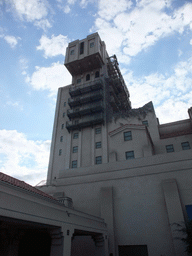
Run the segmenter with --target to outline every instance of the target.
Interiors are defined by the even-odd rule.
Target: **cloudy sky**
[[[192,104],[192,1],[182,0],[29,0],[0,0],[0,49],[1,53],[0,70],[0,163],[0,171],[35,185],[46,178],[57,91],[58,87],[70,84],[71,77],[64,66],[65,50],[69,42],[78,39],[84,39],[88,34],[99,32],[101,39],[105,41],[109,55],[116,54],[125,80],[131,96],[132,108],[140,107],[152,100],[160,123],[165,123],[188,118],[187,110]]]

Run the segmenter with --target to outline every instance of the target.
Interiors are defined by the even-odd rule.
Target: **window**
[[[73,50],[71,50],[70,53],[70,55],[74,55],[75,51]]]
[[[171,145],[166,145],[166,151],[167,153],[174,152],[174,149],[173,144],[169,144]]]
[[[65,112],[63,112],[63,117],[65,117]]]
[[[100,76],[99,71],[96,71],[95,76],[95,78],[98,78]]]
[[[102,156],[99,156],[95,158],[95,164],[102,164]]]
[[[72,161],[72,168],[77,168],[77,160],[73,160],[75,161]]]
[[[131,159],[135,158],[134,153],[134,151],[129,151],[125,152],[125,155],[126,159]]]
[[[77,80],[77,84],[81,83],[81,78],[80,78],[78,79]]]
[[[64,124],[62,124],[61,127],[61,129],[64,129]]]
[[[96,150],[97,148],[101,148],[101,140],[100,142],[96,142],[95,145]]]
[[[95,129],[95,134],[100,134],[101,132],[101,127],[99,127]]]
[[[77,139],[78,137],[78,133],[74,133],[73,135],[73,139]]]
[[[185,205],[188,217],[189,220],[192,220],[192,205],[186,205],[186,207]]]
[[[142,124],[146,126],[148,126],[148,120],[144,120],[143,122],[142,120]]]
[[[62,149],[59,149],[59,157],[62,153]]]
[[[75,120],[75,124],[76,126],[79,122],[79,120]]]
[[[60,142],[63,142],[63,136],[60,137]]]
[[[87,74],[86,77],[86,81],[89,81],[90,79],[90,74]]]
[[[73,153],[77,153],[78,151],[78,146],[74,146],[73,149]]]
[[[130,131],[126,132],[124,132],[124,141],[127,141],[132,140],[132,132]]]
[[[66,106],[66,102],[64,102],[64,108]]]
[[[183,150],[187,150],[190,149],[190,145],[189,142],[185,142],[181,143],[181,145]]]
[[[81,42],[80,45],[80,55],[84,53],[84,42]]]
[[[93,48],[94,46],[94,42],[91,42],[90,44],[90,48]]]

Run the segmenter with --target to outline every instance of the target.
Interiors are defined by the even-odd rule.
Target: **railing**
[[[102,94],[102,90],[98,90],[100,91],[89,93],[85,98],[85,95],[78,97],[77,97],[73,99],[74,98],[69,98],[68,101],[69,106],[72,107],[73,107],[83,104],[95,101],[103,98]]]
[[[104,83],[102,79],[96,79],[96,80],[89,82],[84,83],[79,85],[72,85],[69,89],[69,95],[70,93],[71,97],[73,97],[83,94],[88,93],[92,91],[99,90],[97,89],[102,89],[103,87],[103,83]]]
[[[103,113],[99,113],[101,114],[96,114],[87,116],[81,119],[77,120],[70,121],[66,122],[66,128],[69,130],[67,131],[80,129],[82,128],[95,125],[101,123],[105,122],[104,121],[104,117]]]

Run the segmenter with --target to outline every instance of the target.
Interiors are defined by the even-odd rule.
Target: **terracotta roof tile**
[[[54,200],[56,200],[56,199],[49,195],[43,192],[28,184],[23,181],[17,179],[5,174],[1,172],[0,173],[0,181],[6,182],[7,183],[11,185],[22,189],[26,191],[28,191],[32,193],[37,194],[44,197]]]

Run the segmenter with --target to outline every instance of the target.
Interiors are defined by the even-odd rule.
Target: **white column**
[[[62,256],[71,256],[71,244],[72,244],[71,242],[74,231],[73,229],[69,229],[65,226],[62,227],[63,233],[63,251]]]
[[[104,218],[108,228],[109,244],[109,253],[113,253],[114,256],[115,254],[115,242],[114,225],[114,221],[113,202],[113,191],[112,187],[103,187],[105,188],[101,188],[101,217]]]
[[[167,211],[170,226],[174,250],[174,256],[181,256],[187,255],[185,252],[185,245],[181,240],[182,236],[182,232],[179,232],[178,229],[179,229],[177,225],[174,224],[178,224],[185,225],[183,212],[182,209],[179,193],[176,181],[175,179],[170,179],[168,180],[164,180],[162,184],[164,193],[165,200]]]
[[[108,256],[108,239],[107,235],[100,234],[100,235],[94,237],[95,245],[95,256]]]

